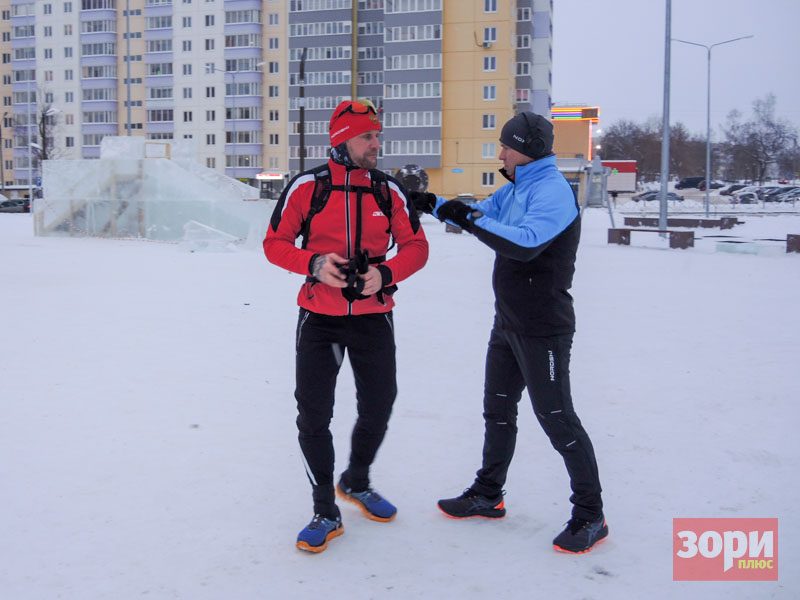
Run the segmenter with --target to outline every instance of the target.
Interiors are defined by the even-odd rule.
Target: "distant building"
[[[42,0],[0,0],[1,93],[6,113],[1,123],[4,180],[22,187],[39,179],[39,148],[44,146],[52,158],[97,158],[103,136],[131,134],[154,140],[194,139],[201,164],[276,192],[299,167],[299,121],[300,59],[306,47],[304,90],[306,164],[307,168],[327,158],[328,122],[333,107],[343,99],[367,97],[380,107],[385,128],[380,168],[390,171],[414,163],[428,170],[431,189],[449,197],[461,192],[486,196],[503,183],[498,173],[499,129],[513,113],[526,109],[548,115],[551,102],[552,0]],[[40,124],[49,140],[40,141]]]

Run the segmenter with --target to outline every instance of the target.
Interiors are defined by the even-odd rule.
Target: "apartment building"
[[[381,110],[384,133],[379,168],[392,172],[407,165],[417,165],[429,172],[429,188],[448,197],[467,192],[485,197],[504,182],[497,173],[500,126],[518,110],[533,110],[549,116],[551,101],[552,27],[552,0],[357,0],[289,0],[289,168],[293,174],[300,168],[300,65],[305,50],[303,89],[305,168],[325,160],[328,150],[328,123],[332,109],[343,99],[368,98]]]
[[[328,158],[328,123],[332,109],[343,99],[370,98],[380,110],[385,132],[379,167],[389,172],[413,164],[428,171],[431,189],[446,196],[469,192],[483,197],[503,183],[496,176],[499,128],[515,112],[526,109],[549,115],[553,0],[0,0],[3,63],[1,92],[10,113],[3,132],[5,180],[24,187],[38,178],[40,157],[58,158],[97,158],[104,135],[130,135],[193,144],[200,163],[252,184],[265,177],[273,191],[280,190],[291,175]],[[300,102],[304,113],[304,156],[300,156]]]

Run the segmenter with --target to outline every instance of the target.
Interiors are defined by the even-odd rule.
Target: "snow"
[[[446,234],[440,224],[424,220],[432,251],[427,267],[400,286],[395,313],[400,391],[388,435],[372,471],[374,486],[400,508],[395,522],[368,522],[351,504],[341,505],[346,532],[318,556],[294,548],[295,535],[311,518],[310,491],[297,448],[293,391],[293,346],[299,278],[274,267],[254,248],[225,252],[190,252],[177,244],[32,236],[31,215],[0,214],[0,319],[2,323],[0,442],[0,590],[10,600],[343,598],[795,598],[800,585],[800,529],[795,502],[799,467],[797,362],[800,255],[717,253],[715,238],[700,237],[692,250],[669,250],[657,235],[634,236],[630,247],[607,245],[608,215],[604,208],[586,211],[574,289],[578,319],[572,362],[572,385],[577,411],[595,443],[611,537],[590,554],[575,557],[554,552],[550,543],[570,514],[566,471],[524,401],[517,450],[506,487],[508,516],[500,521],[446,519],[436,508],[436,499],[459,494],[470,483],[479,464],[482,439],[482,372],[493,307],[490,279],[493,254],[469,235]],[[778,517],[780,576],[779,582],[672,582],[672,519],[678,517]],[[333,429],[340,473],[347,456],[354,411],[354,385],[347,365],[340,376]],[[746,223],[727,233],[754,240],[800,233],[800,216],[791,212],[778,216],[744,215]]]

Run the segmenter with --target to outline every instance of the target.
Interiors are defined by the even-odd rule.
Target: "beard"
[[[351,156],[354,163],[360,168],[370,170],[368,169],[373,169],[377,166],[378,158],[377,153],[366,153],[360,156]]]

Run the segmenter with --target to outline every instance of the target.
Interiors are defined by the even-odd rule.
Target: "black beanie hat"
[[[507,146],[531,158],[536,159],[542,158],[551,154],[554,136],[552,124],[542,116],[531,112],[523,112],[514,116],[503,126],[500,137],[500,141]]]

